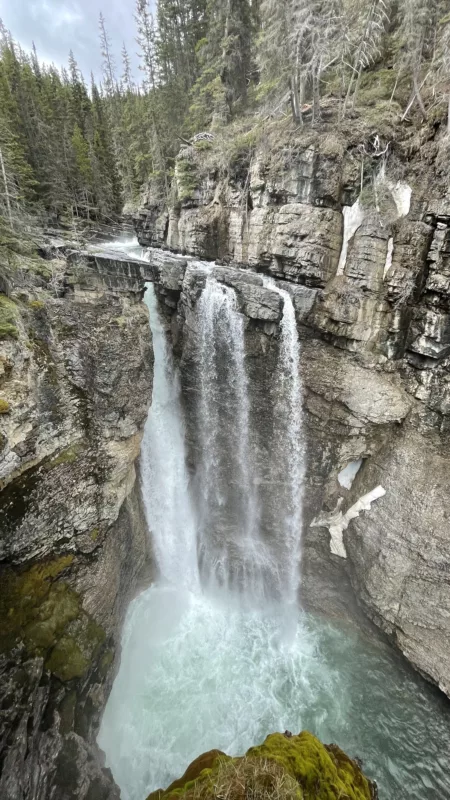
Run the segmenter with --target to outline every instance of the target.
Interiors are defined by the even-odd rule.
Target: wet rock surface
[[[301,138],[284,167],[280,150],[254,154],[247,172],[228,178],[210,170],[205,177],[199,168],[199,185],[190,198],[157,213],[169,220],[169,225],[155,225],[144,205],[135,223],[140,241],[200,258],[222,260],[227,265],[210,267],[217,279],[235,289],[239,306],[246,319],[246,351],[253,412],[265,431],[266,445],[274,431],[268,432],[277,401],[271,379],[275,373],[279,345],[280,297],[261,287],[259,272],[271,276],[292,295],[302,348],[301,369],[305,400],[304,419],[307,465],[304,492],[304,545],[302,593],[304,605],[331,613],[347,614],[348,600],[334,601],[349,578],[356,596],[367,615],[389,634],[416,667],[450,695],[449,635],[450,549],[447,518],[450,512],[443,457],[449,446],[450,382],[450,210],[448,192],[437,166],[447,145],[439,138],[428,152],[426,163],[398,140],[395,155],[382,169],[377,159],[362,165],[356,149],[349,146],[350,134],[334,133],[332,153],[326,135],[320,132],[302,149]],[[161,270],[158,292],[172,327],[174,345],[180,359],[193,471],[196,465],[194,407],[195,309],[203,279],[177,263],[178,290],[163,286],[173,267]],[[387,494],[350,523],[344,536],[347,560],[330,555],[328,529],[309,526],[318,515],[333,513],[340,498],[342,514],[380,484]],[[336,477],[349,463],[361,459],[363,464],[351,489],[341,486]],[[347,240],[348,213],[360,193],[362,173],[361,218]],[[261,463],[271,459],[263,441],[254,444]],[[176,256],[165,253],[162,258],[176,263]]]
[[[0,394],[3,411],[0,417],[0,565],[2,630],[0,636],[0,668],[2,688],[2,710],[0,726],[0,796],[5,800],[84,800],[117,800],[119,792],[96,744],[97,731],[117,663],[119,635],[123,615],[148,564],[147,536],[135,467],[151,396],[153,359],[146,307],[141,302],[144,281],[134,264],[95,259],[74,253],[66,261],[60,257],[41,264],[39,274],[22,274],[19,267],[9,284],[9,297],[1,297],[11,327],[1,329]]]

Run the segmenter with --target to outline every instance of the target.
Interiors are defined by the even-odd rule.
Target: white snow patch
[[[383,279],[385,279],[392,265],[394,246],[394,240],[392,236],[388,240],[386,260],[384,270]]]
[[[388,182],[388,187],[390,190],[396,206],[399,217],[407,216],[410,210],[412,190],[410,186],[405,182],[399,181],[395,184],[389,181]]]
[[[395,183],[386,176],[386,165],[383,163],[375,179],[375,189],[384,184],[390,192],[396,207],[397,213],[397,218],[406,217],[410,210],[412,191],[411,187],[405,182],[399,180]]]
[[[345,206],[343,210],[343,242],[337,271],[337,275],[342,275],[345,269],[349,242],[351,240],[362,223],[364,218],[364,212],[362,207],[358,198],[352,206]]]
[[[343,514],[340,510],[344,498],[340,498],[336,507],[333,512],[321,514],[312,521],[310,527],[328,527],[331,537],[330,544],[330,549],[332,553],[342,558],[347,558],[347,554],[343,540],[343,533],[347,528],[351,520],[359,516],[361,512],[370,510],[372,503],[386,494],[385,489],[380,485],[370,492],[363,496]]]
[[[363,459],[359,459],[349,463],[338,475],[338,481],[341,486],[347,489],[350,489],[357,474],[362,464]]]

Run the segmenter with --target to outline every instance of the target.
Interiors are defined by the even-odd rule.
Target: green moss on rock
[[[52,458],[46,463],[45,467],[47,470],[51,470],[63,464],[70,464],[76,461],[85,448],[85,442],[76,442],[60,452],[58,455]]]
[[[18,338],[18,330],[16,322],[18,309],[16,303],[4,295],[0,295],[0,339],[13,338]]]
[[[4,399],[0,398],[0,414],[5,414],[9,413],[10,409],[10,404],[5,400]]]
[[[67,612],[66,604],[62,600],[62,595],[68,588],[56,588],[53,582],[72,564],[73,556],[69,555],[35,565],[25,571],[17,572],[11,569],[4,570],[1,575],[0,614],[2,621],[0,637],[0,652],[9,649],[17,639],[22,639],[32,651],[44,647],[51,628],[53,636],[60,625],[58,621],[59,614],[62,614],[62,625],[64,625]]]
[[[8,652],[21,641],[29,654],[45,657],[45,667],[63,682],[82,677],[101,654],[101,649],[106,637],[104,630],[83,610],[80,596],[64,581],[60,579],[73,562],[73,555],[69,555],[41,563],[21,572],[8,568],[1,573],[0,614],[2,621],[0,637],[0,652]]]
[[[88,659],[75,639],[69,635],[65,635],[57,642],[44,666],[62,681],[66,681],[81,677],[86,673],[89,663]]]
[[[174,800],[181,797],[191,800],[213,800],[225,797],[230,800],[306,800],[373,800],[375,794],[373,786],[361,771],[359,766],[335,745],[326,746],[310,733],[305,731],[297,736],[288,736],[278,733],[268,736],[262,745],[251,748],[243,758],[229,758],[219,751],[210,751],[193,762],[180,780],[176,781],[167,789],[152,793],[147,800]]]

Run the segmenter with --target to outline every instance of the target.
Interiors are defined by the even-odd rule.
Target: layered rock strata
[[[148,562],[147,536],[135,467],[151,397],[153,359],[147,311],[142,299],[143,284],[138,264],[117,265],[74,254],[45,261],[37,258],[2,274],[9,294],[0,296],[0,530],[1,631],[0,640],[0,668],[2,688],[2,712],[0,726],[0,796],[5,800],[118,799],[119,793],[95,743],[99,721],[113,678],[122,618]]]
[[[241,312],[246,316],[247,360],[254,412],[268,421],[274,397],[270,381],[276,363],[279,334],[280,298],[262,290],[258,271],[273,276],[293,297],[301,342],[301,371],[305,401],[306,471],[304,521],[303,601],[315,608],[341,611],[338,584],[346,584],[339,566],[343,561],[358,599],[368,616],[391,636],[414,665],[450,695],[450,559],[448,470],[444,467],[449,443],[450,381],[450,198],[443,165],[449,145],[445,137],[421,142],[421,150],[396,142],[390,159],[381,167],[377,152],[385,146],[372,137],[363,141],[365,156],[348,131],[338,134],[308,132],[299,135],[292,147],[254,154],[247,168],[224,179],[213,165],[206,174],[198,166],[198,185],[187,198],[178,178],[177,192],[182,199],[168,209],[144,206],[136,223],[141,243],[167,247],[198,258],[216,259],[228,265],[214,268],[215,277],[236,289]],[[173,327],[174,341],[180,359],[188,418],[195,403],[194,371],[195,309],[200,285],[184,261],[154,250],[153,273]],[[339,502],[342,515],[379,486],[387,493],[350,522],[343,535],[343,560],[330,553],[327,519]],[[356,463],[361,466],[353,481],[341,483],[337,476]],[[190,428],[192,467],[195,471],[195,438]],[[180,154],[198,165],[196,153]],[[260,448],[260,457],[270,462],[270,453]]]

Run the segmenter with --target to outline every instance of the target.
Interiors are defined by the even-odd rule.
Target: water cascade
[[[264,547],[258,536],[257,508],[250,450],[250,410],[244,350],[244,317],[239,313],[234,290],[217,282],[214,278],[208,277],[198,304],[199,338],[199,369],[198,382],[200,387],[199,420],[199,435],[201,450],[198,480],[199,536],[199,556],[204,582],[210,590],[219,588],[240,593],[260,603],[264,592]]]
[[[164,328],[158,313],[154,288],[151,284],[147,289],[146,300],[150,314],[155,355],[154,374],[154,388],[151,412],[147,419],[141,451],[141,467],[142,491],[148,527],[151,532],[155,558],[161,578],[172,585],[194,589],[198,588],[199,582],[197,559],[196,525],[189,492],[185,453],[184,434],[179,396],[180,392],[178,378],[175,371],[170,347],[166,339]]]
[[[282,318],[280,328],[280,349],[278,365],[278,374],[274,376],[274,387],[277,394],[278,402],[276,417],[275,459],[284,481],[280,495],[276,544],[279,569],[280,596],[286,607],[296,605],[300,568],[302,516],[302,488],[304,472],[304,445],[302,439],[302,389],[300,373],[300,347],[294,305],[291,297],[288,292],[278,287],[273,279],[265,278],[264,285],[281,296],[283,303]]]
[[[273,731],[309,729],[326,742],[337,742],[351,755],[362,757],[366,773],[378,779],[381,800],[440,800],[448,794],[445,753],[450,750],[450,726],[442,699],[382,643],[376,643],[346,626],[316,618],[292,607],[297,590],[303,471],[300,360],[293,304],[289,293],[270,284],[283,298],[283,315],[279,335],[279,360],[273,382],[278,401],[274,406],[274,434],[270,452],[275,475],[285,475],[277,485],[279,518],[269,540],[261,522],[267,489],[260,486],[256,467],[254,434],[259,422],[252,410],[252,389],[246,368],[244,323],[234,291],[208,278],[196,308],[198,377],[199,463],[190,487],[185,464],[184,432],[177,376],[152,288],[147,292],[155,355],[153,402],[146,428],[142,456],[142,484],[148,522],[160,578],[132,603],[125,622],[120,669],[104,714],[99,739],[124,800],[144,800],[150,791],[169,785],[201,753],[214,748],[238,755]]]

